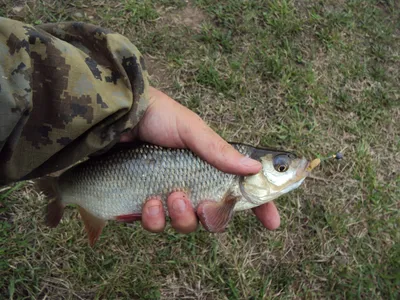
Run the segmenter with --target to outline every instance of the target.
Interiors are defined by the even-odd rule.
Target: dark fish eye
[[[279,172],[286,172],[289,168],[289,167],[291,160],[289,156],[290,155],[283,154],[279,154],[281,155],[278,155],[273,158],[273,165],[275,170]]]

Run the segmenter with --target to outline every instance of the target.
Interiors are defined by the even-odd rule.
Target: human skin
[[[149,87],[150,104],[145,114],[138,125],[131,131],[121,136],[120,142],[127,142],[137,139],[164,147],[179,148],[187,148],[212,165],[222,171],[238,175],[244,175],[255,174],[261,170],[261,163],[242,155],[216,133],[196,114],[157,89]],[[198,218],[188,196],[181,192],[175,192],[170,194],[167,200],[167,205],[172,227],[180,233],[189,233],[195,231],[198,225]],[[166,226],[165,213],[160,199],[154,198],[147,200],[142,209],[142,227],[151,232],[162,232]],[[263,225],[270,230],[274,230],[280,226],[280,217],[274,202],[269,202],[251,210]]]

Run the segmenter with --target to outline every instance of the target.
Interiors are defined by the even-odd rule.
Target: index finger
[[[257,218],[258,218],[263,225],[265,227],[270,230],[274,230],[278,228],[280,225],[280,217],[277,209],[274,203],[275,202],[269,202],[257,207],[256,207],[252,209]]]

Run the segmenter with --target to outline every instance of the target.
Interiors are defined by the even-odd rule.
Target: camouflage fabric
[[[137,48],[125,37],[96,26],[82,23],[62,23],[33,26],[5,18],[0,18],[0,185],[24,179],[36,178],[64,168],[85,157],[103,151],[117,142],[121,133],[134,127],[143,115],[148,105],[148,80],[143,58]]]

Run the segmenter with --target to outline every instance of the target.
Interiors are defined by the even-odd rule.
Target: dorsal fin
[[[34,185],[35,189],[43,193],[48,201],[50,201],[47,206],[47,210],[45,214],[45,221],[46,225],[53,228],[57,226],[61,220],[63,215],[64,210],[64,206],[62,203],[61,196],[58,189],[58,177],[46,176],[36,180]]]
[[[80,206],[78,206],[79,212],[84,223],[86,231],[87,232],[90,246],[93,247],[96,242],[98,239],[102,231],[106,224],[106,221],[95,216]]]
[[[64,205],[57,199],[54,200],[47,205],[47,209],[45,221],[46,225],[52,228],[57,227],[61,220],[64,212]]]

